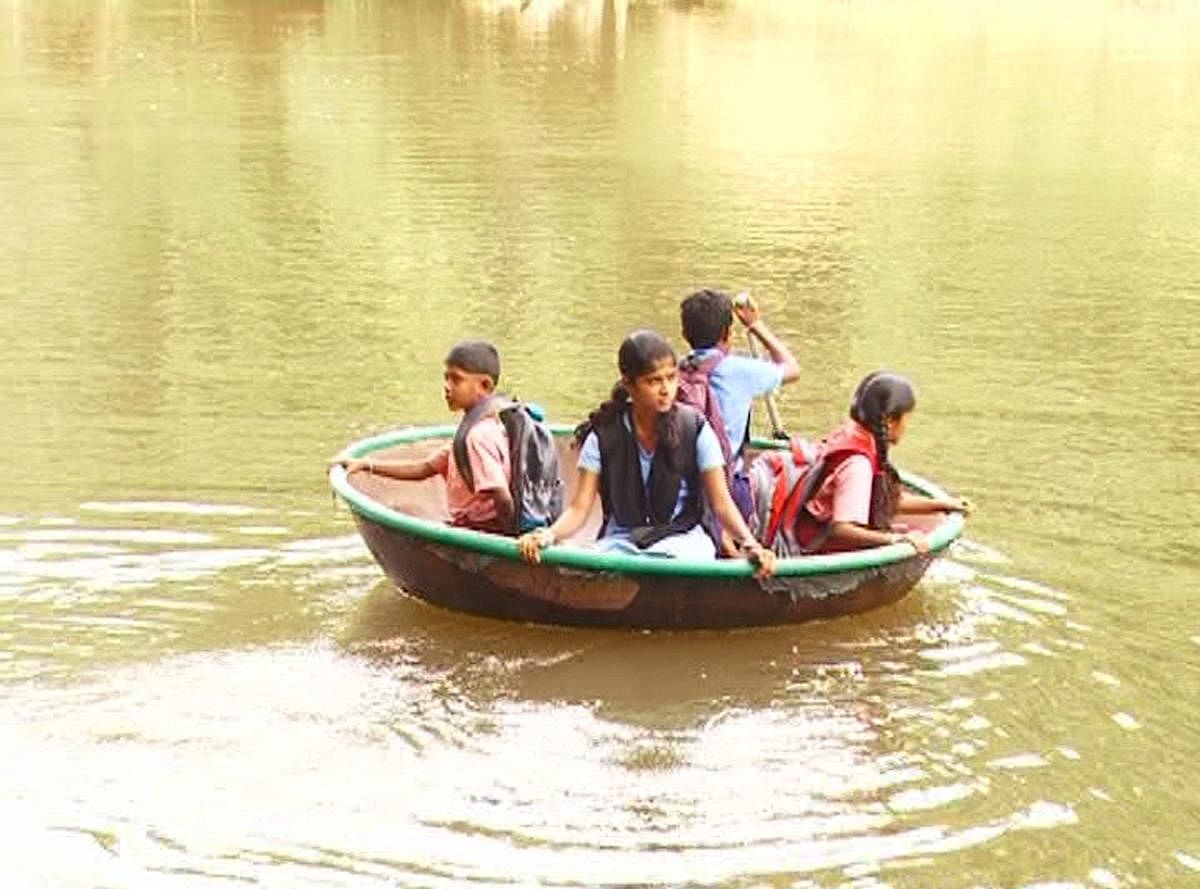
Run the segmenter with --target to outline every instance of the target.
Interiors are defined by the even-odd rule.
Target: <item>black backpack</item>
[[[546,424],[541,410],[535,405],[503,399],[493,399],[469,411],[455,435],[453,453],[459,472],[470,488],[474,491],[474,482],[466,452],[466,437],[476,422],[493,412],[507,433],[511,468],[510,491],[514,506],[515,526],[508,530],[516,535],[552,524],[562,513],[564,505],[564,485],[561,478],[559,458],[553,435]]]

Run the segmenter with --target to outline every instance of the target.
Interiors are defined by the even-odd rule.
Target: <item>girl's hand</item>
[[[917,530],[913,530],[900,534],[896,534],[892,536],[891,543],[906,543],[912,546],[918,554],[924,554],[928,553],[930,548],[928,536],[924,532]]]
[[[555,541],[555,534],[548,528],[542,528],[527,533],[519,537],[516,542],[522,557],[527,561],[533,564],[538,564],[541,559],[541,548],[552,545]]]
[[[755,577],[764,578],[773,575],[776,569],[776,556],[773,551],[764,547],[755,539],[741,543],[740,549],[746,559],[757,567]]]

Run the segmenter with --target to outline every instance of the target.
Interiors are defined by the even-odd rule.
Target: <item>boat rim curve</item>
[[[521,561],[515,538],[453,526],[403,513],[385,506],[351,485],[344,467],[336,465],[329,470],[330,485],[355,513],[386,527],[427,540],[482,555]],[[543,564],[576,570],[684,577],[733,578],[752,576],[755,566],[743,559],[702,560],[603,552],[580,547],[558,545],[542,549]],[[775,577],[811,576],[878,568],[905,561],[914,555],[911,546],[901,543],[867,549],[778,559]],[[455,424],[406,427],[360,439],[346,446],[340,455],[358,459],[383,448],[454,436]],[[961,514],[949,513],[929,535],[930,555],[942,552],[962,534],[965,522]],[[945,491],[931,481],[899,469],[902,482],[922,493],[937,497],[947,496]],[[786,443],[772,439],[754,438],[751,442],[758,450],[782,449]],[[564,437],[574,432],[572,425],[549,423],[549,427],[556,437]]]

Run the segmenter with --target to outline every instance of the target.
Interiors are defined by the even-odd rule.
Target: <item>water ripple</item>
[[[252,628],[244,618],[230,618],[231,613],[249,615],[274,607],[286,615],[294,606],[278,597],[281,582],[301,587],[339,582],[346,594],[377,577],[361,542],[353,534],[329,538],[303,537],[286,524],[250,528],[226,523],[248,514],[270,514],[269,510],[222,504],[141,501],[115,504],[84,503],[80,508],[80,517],[100,513],[142,521],[145,516],[155,516],[160,526],[84,526],[76,516],[55,516],[50,528],[45,518],[16,518],[0,536],[0,634],[10,640],[11,650],[5,660],[13,674],[29,677],[53,668],[59,671],[85,670],[107,658],[187,649],[195,640],[220,635],[222,621],[231,621],[229,639]],[[163,518],[177,518],[183,527],[163,527]]]
[[[382,592],[363,602],[364,614],[380,630],[400,620],[405,631],[353,639],[344,653],[327,647],[259,649],[163,658],[76,685],[24,689],[20,720],[0,724],[4,743],[26,762],[74,762],[75,750],[89,753],[48,782],[21,782],[12,790],[46,808],[39,848],[89,842],[108,858],[79,851],[79,861],[105,861],[100,873],[126,873],[131,860],[154,872],[200,874],[234,882],[258,879],[266,866],[296,886],[318,885],[325,875],[342,885],[723,883],[768,874],[815,877],[927,868],[937,858],[986,846],[1009,834],[1060,829],[1077,823],[1079,801],[1033,798],[1007,810],[1018,784],[999,794],[996,787],[1032,770],[1048,773],[1084,757],[1072,743],[1044,752],[1019,745],[992,695],[965,693],[959,683],[978,672],[1027,665],[1011,648],[1040,641],[1041,621],[1062,620],[1052,609],[1032,623],[993,613],[982,599],[1013,587],[953,560],[918,601],[868,620],[753,634],[565,634],[457,617]],[[219,530],[213,541],[154,553],[162,591],[179,584],[170,560],[190,551],[207,570],[237,574],[269,565],[294,575],[327,565],[353,578],[375,576],[355,539],[294,536],[227,561]],[[135,634],[209,616],[221,605],[145,591],[129,598],[116,583],[123,613],[76,611],[47,620],[47,634],[75,625],[93,634]],[[117,799],[132,800],[136,820],[122,823],[105,816]],[[660,668],[624,686],[623,670],[648,660]],[[138,552],[86,552],[81,559],[127,559]],[[218,823],[188,813],[229,812]],[[733,676],[711,669],[717,654]],[[186,813],[165,801],[190,799]],[[944,596],[961,610],[946,613]]]

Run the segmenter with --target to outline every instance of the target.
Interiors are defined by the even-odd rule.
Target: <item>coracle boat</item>
[[[691,560],[598,552],[585,547],[595,537],[601,520],[598,504],[585,527],[570,540],[544,550],[540,565],[523,562],[512,538],[449,526],[444,484],[440,476],[416,483],[333,467],[329,479],[336,493],[348,504],[365,544],[391,580],[405,593],[446,608],[495,618],[560,625],[671,629],[727,628],[787,624],[859,613],[899,600],[917,584],[931,562],[961,535],[964,524],[961,514],[906,516],[905,521],[930,533],[930,553],[916,554],[904,543],[851,552],[779,559],[775,576],[759,580],[746,560]],[[356,458],[420,459],[453,437],[455,427],[446,425],[402,429],[354,442],[344,452]],[[571,427],[553,424],[569,499],[576,477],[574,453],[569,451]],[[943,490],[926,480],[902,471],[903,483],[919,493],[945,497]],[[781,442],[755,438],[751,446],[757,450],[787,446]]]

